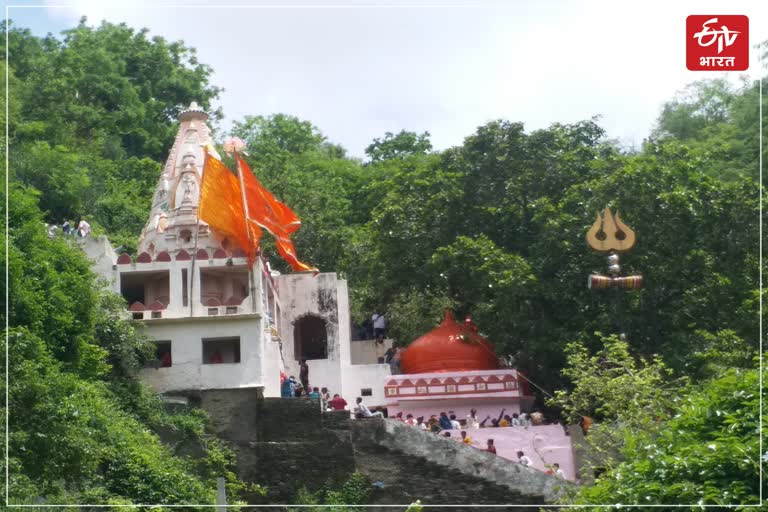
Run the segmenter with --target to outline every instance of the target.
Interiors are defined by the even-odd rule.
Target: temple
[[[384,405],[383,387],[378,384],[390,373],[389,365],[377,364],[372,341],[352,342],[347,282],[333,273],[297,273],[285,275],[272,271],[267,260],[260,255],[250,268],[244,253],[232,242],[197,219],[205,146],[213,147],[207,114],[194,103],[179,114],[180,127],[154,192],[149,219],[139,238],[137,255],[116,255],[105,239],[86,239],[84,248],[94,261],[94,269],[106,277],[114,291],[125,297],[131,317],[142,325],[144,332],[155,340],[157,355],[155,363],[141,372],[141,378],[163,394],[208,389],[262,388],[264,397],[280,397],[281,375],[299,375],[299,360],[308,360],[310,386],[326,387],[341,394],[352,404],[356,396],[369,396],[371,405]]]
[[[206,113],[194,103],[179,114],[179,130],[154,192],[149,219],[139,238],[136,255],[122,254],[118,256],[104,237],[80,239],[95,268],[126,301],[129,313],[156,345],[156,360],[141,371],[140,378],[167,397],[211,390],[254,390],[259,397],[280,397],[281,380],[290,375],[298,377],[300,360],[307,359],[310,384],[342,395],[351,407],[360,396],[368,407],[386,409],[390,417],[399,412],[428,417],[443,412],[455,413],[461,421],[475,408],[479,419],[529,411],[533,401],[526,378],[515,369],[501,366],[492,344],[482,336],[470,318],[459,324],[447,310],[443,323],[411,343],[401,355],[402,375],[391,375],[390,365],[378,363],[374,341],[352,341],[347,282],[335,273],[296,272],[285,276],[273,270],[262,254],[251,264],[236,244],[198,219],[204,147],[213,147]],[[557,461],[569,480],[576,476],[570,438],[560,424],[472,430],[477,448],[493,437],[500,456],[515,461],[517,450],[523,450],[532,460],[534,467],[543,471],[546,465]]]

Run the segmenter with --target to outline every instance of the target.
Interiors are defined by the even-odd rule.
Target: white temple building
[[[105,238],[83,239],[84,249],[94,261],[94,270],[108,279],[114,291],[125,297],[131,316],[157,344],[157,363],[141,371],[141,378],[162,394],[192,390],[261,387],[265,397],[280,397],[281,374],[299,376],[299,360],[303,358],[309,363],[309,386],[327,387],[331,393],[340,393],[351,406],[357,396],[364,396],[368,406],[386,405],[382,383],[390,373],[389,365],[377,364],[372,342],[352,342],[347,282],[333,272],[281,274],[272,271],[261,255],[250,269],[246,256],[234,244],[197,219],[204,146],[213,144],[206,121],[209,116],[194,103],[179,115],[180,127],[157,186],[147,224],[139,239],[137,256],[123,254],[118,257]]]

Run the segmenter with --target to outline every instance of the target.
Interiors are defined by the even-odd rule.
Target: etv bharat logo
[[[694,71],[743,71],[748,69],[749,61],[749,20],[747,16],[741,15],[690,15],[686,21],[686,61],[687,69]]]

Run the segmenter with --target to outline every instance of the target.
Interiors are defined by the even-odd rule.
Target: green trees
[[[145,220],[151,194],[164,158],[176,132],[176,114],[193,100],[208,108],[220,90],[209,84],[210,68],[198,62],[194,51],[177,42],[169,42],[159,37],[148,38],[146,30],[136,31],[126,26],[103,23],[97,28],[90,28],[83,19],[78,27],[64,32],[62,40],[53,37],[37,38],[25,29],[11,27],[8,40],[11,69],[10,92],[13,106],[9,112],[11,177],[41,191],[46,221],[59,224],[88,215],[96,230],[105,230],[117,244],[132,247]]]
[[[231,471],[234,456],[227,448],[204,436],[205,417],[195,412],[165,413],[158,398],[136,381],[136,371],[153,356],[154,348],[120,313],[126,308],[122,300],[99,289],[86,258],[72,240],[47,238],[36,194],[14,184],[10,187],[9,250],[9,372],[9,493],[13,503],[181,504],[215,503],[215,477],[226,476],[233,500],[245,486]],[[172,431],[177,439],[200,444],[204,457],[195,460],[175,454],[174,447],[161,443],[156,430]]]
[[[611,509],[617,504],[678,504],[705,505],[746,505],[759,503],[761,482],[759,476],[761,454],[759,450],[759,432],[761,428],[759,408],[759,371],[731,369],[701,386],[687,388],[675,398],[674,416],[650,429],[644,430],[624,430],[625,441],[622,453],[625,461],[599,479],[594,486],[583,488],[577,502],[609,505],[603,510]]]

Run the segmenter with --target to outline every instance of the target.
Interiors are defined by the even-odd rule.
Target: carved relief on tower
[[[196,164],[196,158],[194,154],[186,153],[182,159],[180,173],[174,193],[173,204],[174,209],[185,207],[196,208],[199,203],[199,184],[200,176]]]

